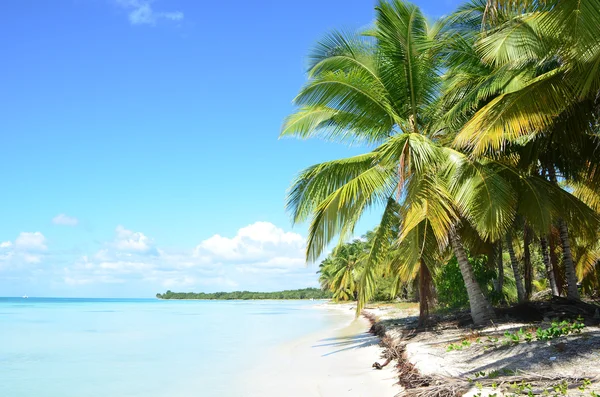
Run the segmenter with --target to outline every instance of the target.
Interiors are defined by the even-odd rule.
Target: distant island
[[[329,291],[324,291],[317,288],[304,288],[306,289],[288,290],[273,292],[258,292],[244,291],[222,292],[211,293],[177,292],[167,291],[163,294],[157,293],[156,296],[158,299],[199,300],[260,300],[268,299],[283,300],[287,299],[292,300],[315,299],[331,299],[333,294]]]

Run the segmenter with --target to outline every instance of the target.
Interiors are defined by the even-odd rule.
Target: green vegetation
[[[335,248],[331,254],[320,264],[318,273],[321,286],[324,291],[330,291],[334,301],[343,301],[356,300],[358,295],[358,288],[360,277],[364,271],[364,266],[369,253],[373,239],[374,233],[368,233],[364,239],[357,239],[349,243],[341,245]],[[385,273],[385,269],[380,268],[378,272],[373,275],[376,287],[371,299],[373,301],[390,301],[400,294],[396,289],[398,284],[397,278]]]
[[[445,266],[441,267],[434,278],[434,283],[437,291],[438,305],[443,308],[463,308],[469,305],[468,295],[457,260],[454,256],[447,262]],[[481,287],[483,291],[493,302],[497,302],[499,299],[493,287],[493,281],[496,277],[495,269],[488,266],[487,259],[484,255],[476,257],[469,257],[469,262],[473,268],[473,272],[476,280]]]
[[[579,334],[585,327],[583,319],[579,318],[572,322],[566,321],[556,322],[552,322],[551,326],[545,329],[540,327],[528,330],[519,329],[515,332],[505,331],[503,340],[497,337],[488,336],[485,341],[478,337],[474,342],[468,339],[464,339],[459,343],[452,343],[447,346],[446,351],[455,351],[470,347],[473,343],[484,344],[485,348],[496,347],[500,344],[502,346],[518,344],[521,342],[545,341],[567,335],[572,334]]]
[[[191,292],[185,293],[167,291],[163,294],[159,293],[155,296],[159,299],[191,299],[214,300],[247,300],[270,299],[329,299],[332,297],[331,293],[315,288],[305,288],[307,289],[289,290],[274,292],[259,292],[241,291],[227,292],[205,293],[195,293]]]
[[[528,301],[536,289],[549,288],[552,294],[580,301],[582,294],[598,296],[600,284],[600,113],[600,1],[550,0],[546,1],[470,0],[448,17],[430,23],[417,6],[402,0],[381,0],[376,4],[374,25],[362,32],[332,32],[317,44],[309,56],[308,79],[294,100],[298,109],[284,121],[281,137],[318,138],[365,148],[361,155],[316,164],[300,172],[292,183],[286,203],[294,222],[310,222],[306,254],[308,262],[316,262],[337,237],[338,245],[321,266],[321,285],[338,300],[357,299],[357,311],[383,291],[390,297],[417,295],[422,323],[433,306],[451,307],[469,304],[474,324],[484,324],[496,318],[492,304]],[[366,238],[367,244],[349,242],[364,212],[377,211],[381,216],[378,227]]]

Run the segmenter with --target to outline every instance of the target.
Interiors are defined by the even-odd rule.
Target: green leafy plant
[[[561,336],[565,336],[572,333],[579,334],[585,327],[582,317],[578,317],[573,323],[571,323],[565,320],[560,322],[552,322],[550,327],[546,329],[538,328],[536,332],[537,339],[543,341],[553,339]]]
[[[582,385],[579,386],[578,389],[583,392],[584,391],[591,385],[591,381],[588,379],[584,379]]]
[[[449,352],[452,351],[463,350],[463,345],[461,344],[457,344],[451,343],[453,344],[448,345],[446,350]]]
[[[470,306],[467,292],[463,278],[456,258],[452,258],[441,270],[435,277],[435,284],[440,306],[447,308],[461,308]],[[487,258],[481,255],[474,257],[468,257],[469,261],[473,268],[475,279],[484,291],[486,295],[490,296],[493,303],[496,299],[492,295],[491,282],[495,277],[495,272],[486,266]]]
[[[561,395],[567,395],[568,391],[568,382],[564,381],[561,382],[553,386],[553,390]]]

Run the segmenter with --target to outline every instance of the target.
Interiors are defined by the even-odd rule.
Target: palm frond
[[[314,165],[302,171],[294,180],[288,192],[286,203],[287,210],[291,213],[293,223],[304,222],[314,211],[320,203],[330,195],[350,181],[374,167],[379,156],[375,153],[368,153],[352,157],[326,162]]]
[[[375,274],[378,267],[385,263],[390,254],[391,248],[397,238],[400,224],[399,211],[399,205],[393,198],[389,198],[380,222],[372,238],[370,250],[363,260],[363,269],[358,284],[357,316],[361,312],[365,305],[373,295],[375,291]]]
[[[307,261],[312,262],[317,260],[323,251],[335,236],[340,236],[340,241],[351,235],[357,222],[361,217],[365,209],[377,204],[384,205],[393,193],[396,186],[394,177],[396,173],[380,166],[373,166],[346,182],[322,200],[317,202],[309,229],[309,233],[307,241]]]

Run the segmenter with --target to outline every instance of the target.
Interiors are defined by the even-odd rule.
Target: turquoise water
[[[0,396],[21,397],[160,397],[189,397],[238,396],[235,379],[260,361],[266,349],[334,325],[339,319],[313,307],[316,302],[280,301],[188,301],[13,298],[0,298]]]

